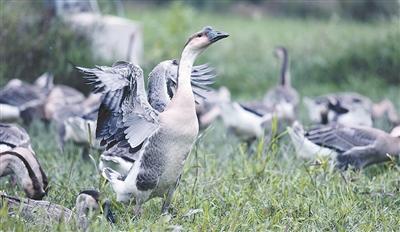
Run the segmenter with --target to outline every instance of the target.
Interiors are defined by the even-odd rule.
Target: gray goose
[[[30,84],[22,81],[18,79],[13,79],[8,82],[0,91],[0,121],[14,122],[19,119],[23,120],[24,124],[28,125],[35,119],[44,119],[44,103],[52,85],[53,80],[53,76],[47,73],[46,73],[39,77],[38,77],[34,84]]]
[[[333,151],[337,153],[336,162],[337,160],[337,167],[341,169],[347,169],[349,165],[353,166],[356,169],[360,169],[372,164],[384,162],[390,160],[389,155],[396,156],[400,156],[400,137],[394,137],[387,133],[381,130],[369,127],[359,126],[347,126],[336,124],[337,125],[320,126],[307,131],[304,135],[307,140],[316,145]]]
[[[119,173],[109,168],[103,169],[103,175],[111,184],[117,196],[117,201],[128,201],[133,195],[136,201],[135,210],[135,215],[140,215],[142,204],[153,197],[164,197],[162,212],[167,213],[175,190],[179,182],[186,158],[190,152],[198,134],[198,124],[195,109],[195,101],[191,83],[191,74],[194,61],[208,46],[219,40],[228,36],[228,34],[219,32],[209,27],[205,27],[204,29],[190,37],[185,45],[179,62],[176,92],[169,103],[161,113],[152,107],[148,101],[142,70],[138,66],[125,62],[117,62],[111,67],[98,67],[94,69],[79,68],[87,75],[86,79],[94,85],[94,91],[103,93],[103,100],[99,110],[96,132],[96,136],[101,139],[103,144],[109,148],[115,145],[127,147],[134,152],[139,152],[139,158],[134,164],[125,178]]]
[[[297,109],[299,102],[299,96],[297,92],[291,85],[291,81],[289,63],[289,57],[287,49],[283,47],[277,47],[275,50],[275,55],[281,62],[281,68],[280,79],[279,84],[275,87],[269,90],[264,97],[263,102],[266,108],[271,110],[277,114],[281,115],[281,119],[288,120],[289,122],[293,122],[296,119]]]
[[[283,132],[286,124],[291,124],[296,118],[299,101],[299,96],[296,90],[291,85],[291,81],[289,65],[289,56],[286,48],[282,47],[277,47],[274,52],[275,56],[281,61],[281,71],[279,77],[279,84],[267,91],[262,101],[256,101],[240,103],[240,107],[249,112],[258,115],[259,118],[263,118],[262,128],[270,127],[270,125],[274,116],[278,121],[278,132]]]
[[[178,62],[177,60],[165,60],[167,61],[160,62],[150,73],[148,77],[148,103],[159,113],[163,112],[165,108],[171,101],[176,91],[177,86]],[[126,176],[133,164],[138,158],[138,152],[130,152],[125,148],[114,146],[109,149],[104,151],[101,156],[99,166],[101,170],[106,167],[110,167],[118,172],[123,176]],[[207,95],[210,90],[208,86],[214,82],[215,74],[214,69],[205,64],[197,66],[194,66],[191,73],[191,83],[196,102],[201,102]]]

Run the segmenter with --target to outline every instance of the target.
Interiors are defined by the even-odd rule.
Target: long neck
[[[280,76],[280,84],[283,86],[289,86],[291,85],[290,81],[289,61],[288,56],[285,52],[282,59],[281,73]]]
[[[191,49],[187,47],[183,50],[179,64],[178,73],[177,87],[177,91],[173,98],[173,99],[184,98],[193,102],[194,105],[194,97],[192,92],[191,83],[191,73],[194,61],[199,54],[199,52],[196,52]]]

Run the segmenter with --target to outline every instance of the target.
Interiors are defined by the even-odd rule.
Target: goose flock
[[[339,170],[364,168],[370,165],[388,161],[400,155],[400,119],[394,106],[387,98],[376,104],[367,97],[353,92],[332,93],[315,97],[304,97],[302,101],[308,111],[309,120],[313,125],[305,129],[299,120],[300,95],[291,84],[289,53],[285,47],[276,47],[274,54],[282,65],[277,85],[265,91],[265,98],[244,102],[233,100],[228,88],[223,86],[216,90],[210,87],[217,75],[215,70],[207,64],[195,66],[195,61],[199,55],[217,41],[227,38],[228,34],[208,26],[189,37],[181,52],[180,58],[161,61],[148,75],[147,92],[143,70],[131,62],[119,61],[110,66],[96,66],[92,68],[76,67],[93,90],[88,97],[69,86],[54,84],[52,75],[46,72],[32,84],[14,79],[8,82],[0,91],[0,177],[10,176],[10,182],[21,187],[29,199],[42,200],[50,190],[46,172],[42,167],[26,130],[17,123],[27,126],[34,120],[41,120],[56,132],[56,143],[62,153],[66,142],[71,142],[82,147],[82,158],[89,158],[89,149],[100,150],[99,166],[100,172],[115,192],[117,201],[126,202],[135,199],[134,216],[139,217],[143,210],[143,204],[153,198],[162,197],[161,214],[167,214],[175,191],[179,184],[185,163],[201,131],[219,119],[228,131],[251,148],[258,139],[269,140],[278,134],[287,133],[299,158],[315,159],[319,156],[324,156],[332,160],[333,165]],[[76,208],[77,221],[82,229],[88,228],[88,209],[97,210],[104,207],[104,216],[111,222],[115,222],[109,201],[102,207],[97,190],[84,190],[77,195]],[[387,117],[393,128],[391,134],[374,127],[374,121],[381,117]]]

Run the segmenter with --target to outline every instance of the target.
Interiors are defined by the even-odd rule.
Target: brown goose
[[[48,183],[47,178],[33,152],[26,148],[21,147],[17,147],[10,150],[0,153],[0,177],[6,176],[11,174],[15,176],[19,185],[23,188],[28,198],[37,199],[42,199],[46,192],[47,187]]]

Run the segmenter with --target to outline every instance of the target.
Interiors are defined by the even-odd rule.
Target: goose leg
[[[84,160],[89,160],[89,152],[90,148],[88,146],[84,145],[84,147],[82,149],[81,155]]]
[[[136,200],[136,204],[134,208],[134,219],[139,218],[140,218],[141,214],[143,213],[142,204],[139,200]]]
[[[175,185],[171,186],[168,191],[164,199],[161,211],[162,216],[163,215],[168,213],[173,196],[174,193],[179,184],[181,177],[181,175],[180,175],[177,180]]]

